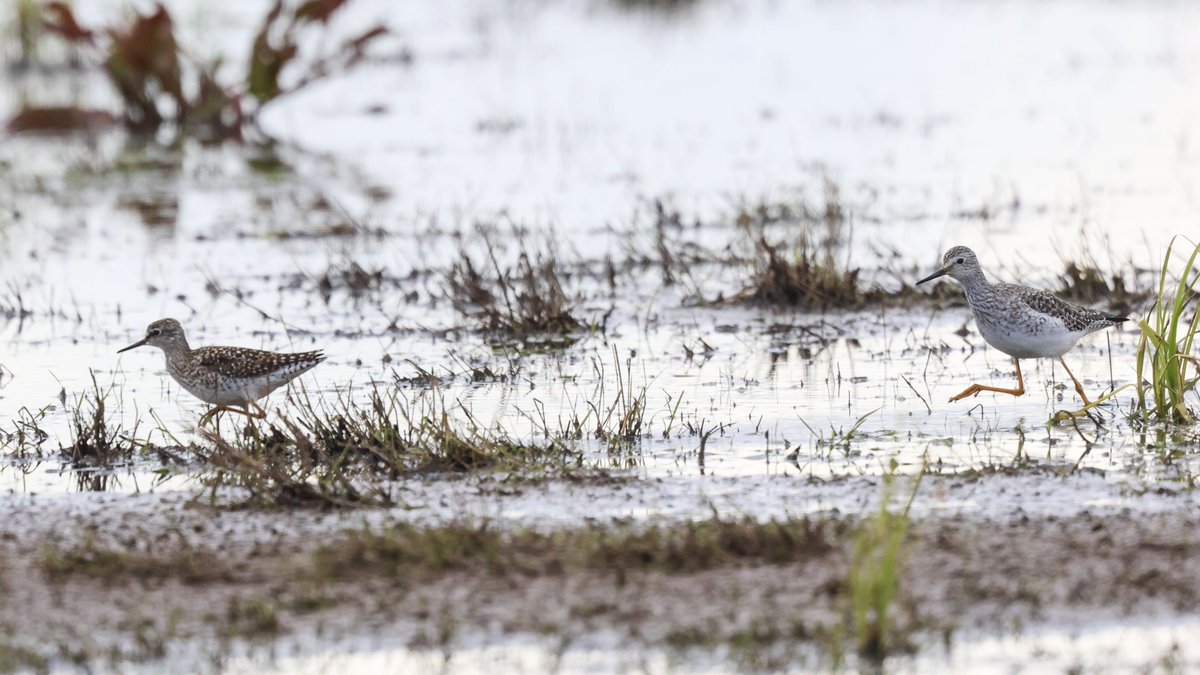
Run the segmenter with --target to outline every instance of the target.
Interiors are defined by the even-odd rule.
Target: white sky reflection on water
[[[593,258],[624,243],[607,226],[621,227],[660,196],[692,218],[726,217],[739,199],[821,197],[823,174],[839,184],[854,221],[848,256],[871,269],[890,246],[914,276],[928,270],[948,243],[973,244],[994,277],[1053,284],[1060,259],[1089,243],[1103,264],[1130,258],[1149,266],[1169,236],[1194,223],[1197,152],[1191,148],[1200,105],[1200,49],[1187,30],[1200,10],[1184,5],[1041,3],[704,3],[679,17],[631,16],[599,3],[390,3],[361,1],[337,29],[349,32],[385,15],[416,60],[372,65],[279,103],[263,120],[267,129],[323,156],[293,158],[299,180],[282,182],[250,172],[236,153],[187,149],[183,156],[129,147],[118,137],[86,143],[17,138],[0,149],[13,180],[19,219],[4,226],[4,276],[42,316],[0,326],[0,360],[13,375],[0,379],[0,419],[55,404],[47,419],[60,431],[65,425],[57,395],[78,396],[90,386],[89,368],[120,391],[126,425],[153,410],[171,429],[187,432],[200,407],[163,378],[161,357],[151,349],[115,356],[156,317],[180,317],[196,344],[234,343],[282,350],[324,347],[332,358],[304,380],[308,390],[326,395],[407,374],[405,358],[429,365],[489,357],[491,351],[475,337],[441,341],[418,331],[455,325],[438,277],[413,282],[423,300],[354,308],[343,296],[326,305],[312,291],[283,288],[283,276],[307,283],[332,265],[351,259],[402,277],[419,266],[447,264],[457,240],[420,234],[433,222],[447,228],[497,217],[555,230],[568,255]],[[1030,455],[1071,463],[1084,451],[1073,430],[1046,429],[1042,423],[1059,406],[1048,362],[1027,370],[1034,385],[1024,399],[946,405],[945,399],[975,379],[1008,382],[1007,358],[953,335],[967,312],[924,307],[849,318],[854,332],[823,347],[798,334],[775,341],[761,332],[770,323],[836,326],[848,317],[678,308],[678,292],[649,287],[615,315],[611,345],[594,339],[561,357],[531,357],[524,374],[533,394],[504,385],[450,387],[476,414],[521,431],[533,397],[568,415],[565,378],[586,379],[596,366],[633,352],[654,413],[682,394],[693,420],[735,424],[709,444],[706,471],[753,473],[787,468],[779,459],[881,407],[862,426],[869,447],[913,465],[929,446],[946,463],[968,466],[1015,454],[1020,427]],[[274,237],[287,230],[316,231],[336,216],[311,208],[319,190],[388,236],[362,241]],[[239,46],[253,25],[254,9],[202,11],[175,1],[185,35],[231,20],[220,40]],[[696,472],[694,438],[647,444],[651,472]],[[1108,383],[1105,336],[1096,336],[1071,355],[1092,387]],[[875,472],[885,460],[825,453],[802,465]],[[1117,384],[1132,380],[1130,331],[1112,335]],[[131,157],[158,169],[88,177],[77,170]],[[173,222],[147,228],[139,203],[165,201]],[[701,338],[719,349],[708,363],[686,362],[681,351]],[[720,227],[699,230],[699,240],[720,249],[735,235]],[[704,281],[706,292],[737,290],[735,273]],[[1105,468],[1135,460],[1096,453],[1084,463]],[[102,4],[80,3],[85,15],[107,16]],[[932,416],[899,376],[904,375],[933,408]],[[954,215],[982,209],[995,214],[987,220]],[[388,190],[383,200],[363,195],[372,185]],[[211,281],[244,294],[212,293]],[[390,323],[417,333],[388,334]]]

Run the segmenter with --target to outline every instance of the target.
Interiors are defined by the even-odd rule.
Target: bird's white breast
[[[1027,327],[994,323],[987,321],[977,321],[981,334],[988,344],[1009,355],[1018,358],[1050,358],[1062,356],[1073,347],[1081,335],[1068,331],[1061,321],[1052,319],[1032,331]]]

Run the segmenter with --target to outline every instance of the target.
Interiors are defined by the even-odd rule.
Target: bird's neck
[[[185,361],[190,357],[192,351],[185,338],[173,343],[163,349],[165,358],[169,365],[173,363],[181,363]]]
[[[981,270],[976,269],[968,272],[958,280],[968,294],[975,293],[985,293],[989,291],[992,285],[987,279]]]

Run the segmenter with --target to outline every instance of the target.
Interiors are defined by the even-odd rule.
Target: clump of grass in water
[[[1147,293],[1134,290],[1131,282],[1126,281],[1126,277],[1117,272],[1113,272],[1107,276],[1093,265],[1068,260],[1063,272],[1059,277],[1059,289],[1056,295],[1073,301],[1090,304],[1102,301],[1110,304],[1121,303],[1126,306],[1132,302],[1136,302],[1146,297]]]
[[[1072,259],[1063,256],[1064,270],[1058,277],[1059,287],[1055,294],[1067,300],[1090,305],[1102,302],[1115,312],[1125,315],[1150,296],[1152,290],[1139,286],[1140,278],[1136,270],[1127,275],[1125,270],[1135,270],[1131,260],[1126,264],[1115,264],[1115,257],[1106,236],[1082,230],[1080,234],[1081,248]],[[1111,272],[1105,272],[1095,251],[1096,246],[1103,246],[1108,250],[1104,257],[1110,262]]]
[[[305,397],[294,406],[295,415],[281,417],[267,429],[251,425],[232,440],[210,431],[205,432],[212,449],[195,449],[207,465],[200,478],[215,496],[222,487],[245,490],[251,502],[273,504],[375,505],[392,503],[388,482],[406,475],[494,470],[522,472],[577,469],[582,463],[578,454],[557,443],[540,446],[518,442],[502,432],[483,427],[467,414],[466,421],[457,421],[438,394],[424,391],[416,402],[378,389],[372,391],[365,406],[357,405],[347,397],[341,397],[331,410],[315,406]]]
[[[802,203],[798,206],[760,204],[752,208],[744,208],[737,218],[737,223],[751,241],[756,251],[753,276],[748,286],[733,297],[731,302],[794,307],[805,309],[821,309],[833,307],[856,307],[879,295],[861,288],[860,269],[853,269],[836,258],[849,220],[836,185],[826,180],[825,189],[825,206],[821,209],[813,209]],[[800,227],[799,233],[792,235],[795,246],[790,248],[786,242],[770,243],[766,231],[768,226],[778,223],[797,223]]]
[[[552,251],[529,251],[523,237],[517,236],[516,263],[508,267],[499,260],[507,251],[500,250],[490,234],[481,227],[477,229],[486,250],[486,263],[480,267],[465,250],[447,274],[448,296],[455,309],[465,317],[478,322],[481,330],[503,342],[515,340],[526,344],[538,342],[549,345],[568,345],[576,341],[571,335],[584,328],[584,324],[574,316],[570,301],[564,291],[556,258]]]
[[[802,235],[790,259],[784,252],[786,244],[770,244],[763,231],[759,229],[750,233],[758,255],[754,277],[749,286],[735,296],[734,301],[768,305],[779,305],[809,309],[836,307],[854,307],[862,304],[864,299],[860,286],[858,269],[847,269],[837,263],[830,249],[815,247],[807,233]]]
[[[538,417],[528,416],[540,427],[543,437],[578,441],[588,435],[607,444],[610,453],[632,448],[647,432],[649,424],[646,410],[648,391],[645,386],[635,387],[632,367],[634,358],[630,357],[624,362],[624,370],[616,345],[611,350],[613,376],[610,376],[603,361],[595,358],[592,363],[596,386],[586,400],[586,410],[582,416],[574,411],[568,419],[559,418],[559,430],[552,431],[543,406],[537,408]],[[678,408],[678,401],[670,416],[673,422]]]
[[[1200,378],[1200,358],[1193,353],[1193,343],[1200,329],[1200,306],[1197,289],[1200,284],[1200,244],[1176,235],[1171,241],[1160,269],[1154,305],[1139,325],[1142,333],[1137,352],[1138,410],[1160,422],[1192,424],[1197,418],[1186,402],[1187,395],[1194,391]],[[1193,247],[1177,278],[1179,283],[1169,284],[1176,243],[1182,240]],[[1189,377],[1189,368],[1196,374]]]
[[[41,425],[52,406],[47,406],[35,412],[24,407],[19,410],[16,417],[11,420],[13,431],[9,432],[0,431],[0,449],[10,456],[20,459],[42,455],[42,445],[49,439],[50,435]],[[0,376],[3,372],[3,366],[0,364]]]
[[[113,389],[101,391],[94,373],[92,373],[93,391],[81,395],[71,411],[71,446],[60,447],[60,453],[69,461],[76,465],[83,464],[104,467],[127,461],[144,448],[145,444],[134,440],[137,436],[136,427],[128,434],[123,435],[119,424],[115,428],[111,425],[107,412],[107,400]]]

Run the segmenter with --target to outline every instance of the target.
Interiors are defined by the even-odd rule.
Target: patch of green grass
[[[1200,283],[1200,245],[1178,235],[1171,240],[1160,268],[1155,301],[1146,318],[1139,321],[1141,336],[1137,352],[1138,411],[1160,422],[1191,424],[1196,421],[1195,413],[1187,406],[1187,396],[1194,391],[1200,378],[1200,358],[1193,350],[1194,341],[1200,330],[1200,304],[1197,300]],[[1175,246],[1182,241],[1192,247],[1182,267],[1175,269]]]
[[[175,613],[161,628],[153,619],[143,618],[134,619],[124,626],[132,635],[132,641],[133,651],[119,655],[124,658],[129,658],[136,661],[146,661],[162,659],[167,655],[168,644],[178,636],[178,617]]]
[[[818,451],[824,448],[832,449],[839,448],[848,454],[852,440],[859,436],[859,430],[869,417],[882,409],[877,408],[860,416],[849,429],[831,426],[829,435],[815,429],[802,419],[800,421],[814,438],[814,445]]]
[[[20,48],[20,64],[31,64],[37,60],[40,43],[44,32],[41,17],[42,8],[39,0],[15,0],[12,4],[15,15],[13,28],[16,34]]]
[[[800,518],[762,523],[751,520],[712,519],[673,525],[653,525],[648,527],[586,528],[545,533],[531,530],[503,530],[492,524],[452,524],[429,527],[401,524],[384,529],[363,529],[315,552],[313,574],[316,580],[352,579],[364,574],[384,576],[404,581],[461,570],[499,575],[518,574],[556,574],[569,569],[610,572],[621,581],[635,572],[690,573],[725,566],[743,564],[786,564],[828,555],[839,525]]]
[[[224,619],[224,623],[219,630],[224,638],[239,638],[251,640],[260,640],[274,637],[281,631],[281,625],[275,605],[272,601],[261,598],[246,600],[235,597],[230,600]]]
[[[0,642],[0,673],[50,673],[50,660],[44,655],[26,647],[10,644],[6,642]]]
[[[173,579],[188,583],[204,583],[228,579],[232,574],[213,553],[189,548],[174,550],[160,554],[145,552],[127,552],[97,547],[91,540],[75,548],[48,546],[43,550],[41,567],[51,582],[60,583],[73,577],[83,577],[116,583]]]

